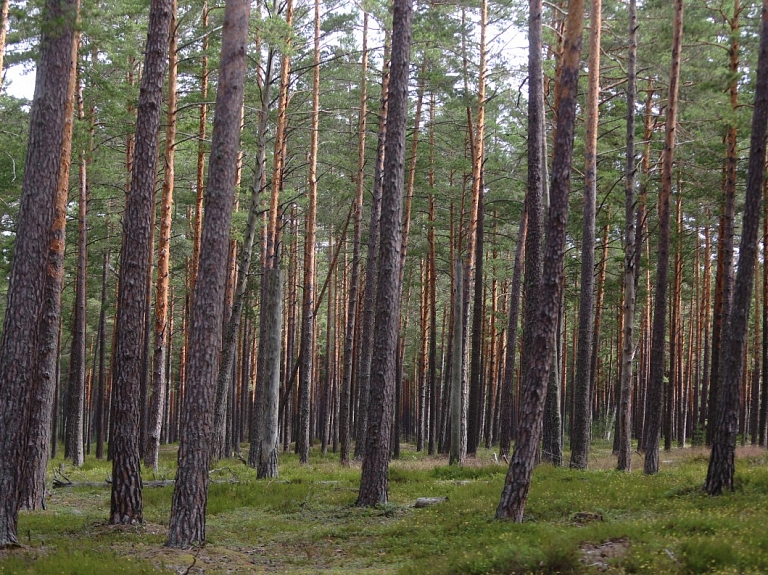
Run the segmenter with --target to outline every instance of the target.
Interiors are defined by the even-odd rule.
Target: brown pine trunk
[[[161,204],[161,216],[158,243],[157,278],[155,304],[154,349],[152,377],[152,397],[149,412],[147,431],[148,441],[145,450],[145,464],[158,471],[158,458],[163,415],[165,406],[166,357],[170,333],[168,326],[168,310],[170,245],[174,181],[174,164],[176,131],[177,75],[177,1],[172,0],[169,46],[169,69],[164,169]]]
[[[56,430],[51,425],[56,387],[60,341],[59,332],[61,320],[61,292],[63,284],[63,273],[66,219],[74,117],[75,88],[77,80],[77,55],[79,40],[77,32],[72,45],[72,56],[66,104],[64,129],[61,147],[61,158],[45,282],[44,299],[39,337],[39,346],[31,396],[30,422],[24,457],[25,462],[21,487],[20,508],[32,510],[45,509],[45,477],[51,449],[51,434],[56,443]]]
[[[17,543],[17,525],[25,446],[31,410],[31,389],[40,343],[39,322],[44,306],[44,292],[60,170],[67,97],[72,65],[72,47],[77,3],[72,1],[49,0],[42,9],[42,31],[35,93],[30,114],[30,131],[12,266],[9,281],[0,357],[0,547]]]
[[[143,72],[137,112],[136,140],[132,170],[130,191],[127,197],[123,228],[123,248],[121,252],[117,324],[115,334],[115,361],[113,372],[115,399],[114,433],[110,441],[113,456],[110,524],[135,524],[143,521],[139,448],[140,391],[141,371],[144,366],[142,338],[136,335],[144,332],[144,318],[146,307],[146,288],[150,275],[149,265],[153,232],[154,194],[163,82],[167,61],[168,35],[172,12],[170,0],[153,0],[150,9],[150,19]]]
[[[602,0],[592,0],[590,18],[590,47],[585,146],[585,182],[583,216],[580,293],[579,308],[579,332],[577,354],[577,366],[573,392],[574,396],[573,431],[571,438],[571,451],[570,468],[587,469],[591,434],[591,398],[597,374],[591,369],[591,356],[593,348],[593,339],[594,277],[595,225],[597,178],[596,172],[600,61]],[[594,318],[595,326],[599,325],[600,308],[598,304]],[[594,340],[594,350],[598,348],[598,342]]]
[[[530,485],[532,471],[538,449],[547,385],[554,349],[559,307],[562,294],[563,267],[575,119],[584,7],[584,0],[570,0],[564,45],[561,81],[559,85],[560,101],[557,122],[557,132],[553,150],[552,179],[550,189],[550,206],[547,223],[547,234],[544,259],[543,279],[536,308],[529,350],[532,354],[525,378],[517,443],[510,464],[500,502],[496,511],[496,517],[522,522]],[[540,25],[541,5],[537,0],[532,0],[530,13],[531,31]],[[537,54],[529,56],[529,73],[535,69],[530,60],[540,56],[538,34],[529,34],[529,39],[536,48]],[[538,139],[534,145],[541,151],[541,144]],[[541,84],[537,79],[531,86]]]
[[[236,177],[246,65],[246,49],[250,3],[243,0],[227,0],[225,7],[218,89],[212,137],[206,204],[201,240],[200,262],[192,309],[187,366],[187,380],[181,426],[177,476],[172,503],[167,546],[180,548],[205,541],[205,515],[213,435],[213,410],[215,399],[215,377],[218,366],[226,276],[226,268],[234,188]]]
[[[623,333],[623,345],[621,359],[620,393],[619,397],[618,470],[630,473],[631,469],[631,450],[632,428],[631,424],[632,404],[633,360],[635,356],[634,333],[637,273],[636,238],[635,205],[636,201],[635,184],[635,128],[637,25],[636,0],[629,0],[629,50],[627,68],[627,86],[626,90],[627,106],[626,137],[625,196],[624,264]]]
[[[500,452],[501,457],[509,455],[512,438],[515,426],[514,394],[516,385],[516,362],[518,323],[519,315],[522,278],[522,261],[524,257],[524,248],[526,241],[527,217],[527,209],[524,205],[519,226],[514,262],[509,309],[509,318],[507,333],[504,376],[501,395]]]
[[[661,185],[658,202],[659,218],[659,240],[656,260],[657,272],[653,317],[650,362],[650,368],[643,447],[645,451],[644,472],[648,474],[656,474],[659,469],[659,446],[662,418],[662,401],[665,366],[665,325],[666,319],[669,263],[670,209],[675,142],[677,129],[677,109],[680,68],[680,55],[682,43],[683,0],[675,0],[675,9],[669,91],[666,115],[665,142]]]
[[[371,365],[370,398],[369,416],[359,494],[357,506],[371,506],[387,503],[388,471],[393,410],[401,294],[400,276],[402,205],[404,182],[404,165],[411,36],[412,6],[410,0],[394,0],[391,76],[388,94],[388,109],[384,177],[382,189],[381,240],[378,262],[376,321],[373,337],[374,349]]]
[[[107,394],[105,377],[106,367],[106,340],[107,283],[110,257],[108,248],[103,255],[100,315],[99,320],[99,368],[97,384],[97,393],[95,417],[96,445],[96,459],[104,459],[104,446],[108,408],[106,402]]]
[[[365,448],[368,419],[370,392],[371,366],[373,351],[373,337],[377,296],[378,257],[379,253],[382,183],[385,155],[385,142],[387,131],[388,99],[390,74],[389,67],[389,36],[385,40],[382,76],[376,163],[374,177],[365,280],[361,349],[357,377],[358,399],[358,413],[355,437],[354,459],[362,459]]]
[[[196,169],[196,194],[193,237],[193,249],[191,265],[191,272],[189,280],[190,293],[193,293],[198,273],[204,201],[206,144],[207,116],[208,80],[208,55],[209,39],[208,22],[209,10],[207,0],[203,0],[201,15],[201,29],[203,33],[201,52],[202,52],[200,77],[200,93],[201,103],[199,113],[197,160]]]
[[[723,350],[720,369],[720,381],[721,389],[718,398],[717,423],[713,441],[705,488],[710,495],[719,495],[725,490],[733,490],[735,466],[734,458],[738,419],[739,385],[742,375],[742,356],[745,350],[752,289],[754,280],[761,198],[764,181],[764,168],[766,148],[766,129],[768,125],[768,0],[764,0],[762,7],[762,20],[751,134],[745,209],[742,224],[742,237],[739,249],[739,261],[728,327],[724,332]]]
[[[299,415],[298,450],[301,463],[308,463],[310,446],[310,429],[311,383],[314,375],[315,321],[314,299],[316,226],[317,208],[317,169],[320,75],[320,15],[319,0],[315,0],[312,114],[312,122],[310,140],[308,184],[308,206],[305,218],[303,295],[301,337],[301,353],[302,358],[299,383]]]
[[[360,84],[361,95],[358,119],[358,160],[356,180],[356,192],[354,206],[353,254],[347,308],[347,313],[343,355],[343,368],[341,388],[339,424],[340,444],[340,460],[342,465],[349,465],[351,438],[351,391],[353,371],[355,329],[357,324],[357,314],[361,242],[362,234],[362,215],[365,168],[365,151],[367,116],[368,24],[368,12],[363,12],[362,65]]]
[[[271,269],[266,271],[264,278],[265,286],[263,293],[261,322],[266,322],[265,339],[259,342],[259,352],[262,356],[261,370],[264,372],[258,376],[264,380],[263,390],[264,394],[262,415],[260,419],[261,430],[260,432],[261,444],[258,451],[257,478],[278,478],[278,454],[279,450],[278,423],[282,317],[282,273],[280,269]]]

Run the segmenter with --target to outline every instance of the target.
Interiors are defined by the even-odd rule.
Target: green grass
[[[746,450],[738,460],[736,492],[717,498],[707,497],[701,488],[706,471],[707,453],[684,449],[662,454],[662,472],[652,477],[643,476],[639,458],[632,474],[617,473],[608,446],[594,446],[589,471],[582,472],[542,465],[536,470],[523,524],[496,521],[494,517],[507,467],[493,464],[490,452],[483,451],[463,468],[447,466],[444,459],[425,457],[406,445],[401,459],[391,464],[389,504],[375,509],[355,508],[360,467],[340,468],[336,456],[312,453],[310,465],[300,466],[294,454],[281,454],[279,480],[256,480],[255,471],[236,461],[222,461],[213,472],[208,505],[206,546],[181,552],[163,548],[173,487],[144,489],[145,524],[131,527],[108,527],[109,491],[105,486],[53,489],[46,511],[21,514],[19,524],[20,548],[0,550],[0,574],[51,573],[73,574],[128,573],[273,573],[534,574],[552,573],[745,574],[768,573],[768,458],[763,450]],[[78,470],[64,463],[63,471],[73,482],[102,481],[110,469],[107,463],[90,459]],[[163,453],[158,478],[174,476],[175,452],[167,448]],[[422,509],[412,508],[416,497],[448,497],[448,502]],[[573,520],[576,512],[599,514],[604,520],[581,524]],[[145,471],[145,481],[155,478]]]

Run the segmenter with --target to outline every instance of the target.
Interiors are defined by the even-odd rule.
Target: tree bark
[[[356,182],[356,191],[354,207],[353,250],[347,309],[347,313],[343,355],[343,368],[340,403],[340,461],[342,465],[349,465],[351,438],[351,391],[353,371],[355,329],[357,322],[357,315],[361,240],[362,236],[362,218],[365,166],[365,151],[367,116],[368,24],[368,12],[363,12],[362,65],[360,84],[361,93],[358,120],[358,160]]]
[[[670,204],[675,142],[677,130],[677,108],[683,26],[683,0],[675,0],[672,51],[669,91],[666,115],[665,140],[661,184],[658,203],[659,217],[659,231],[658,248],[656,261],[657,269],[651,340],[650,367],[646,406],[646,418],[643,445],[645,451],[644,470],[645,474],[656,474],[659,469],[659,447],[662,417],[662,398],[665,367],[665,324],[666,320],[669,265],[670,218]]]
[[[500,502],[496,511],[496,517],[522,522],[530,485],[532,471],[539,443],[544,405],[550,368],[553,357],[559,307],[562,291],[562,280],[572,156],[584,8],[584,0],[570,0],[566,28],[561,76],[559,106],[550,191],[550,206],[547,224],[547,235],[544,259],[543,280],[537,305],[529,349],[533,352],[525,378],[518,439],[510,464]],[[537,0],[532,0],[530,16],[532,29],[540,25],[541,11]],[[537,139],[536,146],[541,151],[541,143]]]
[[[147,282],[150,275],[149,260],[153,232],[151,224],[154,207],[154,191],[163,84],[167,61],[168,35],[171,18],[171,0],[153,0],[150,7],[150,20],[145,53],[145,60],[138,105],[136,139],[130,186],[124,217],[118,300],[118,315],[115,336],[115,362],[113,370],[113,383],[115,390],[114,434],[111,438],[113,461],[110,524],[130,524],[143,522],[139,449],[138,443],[140,402],[139,391],[143,361],[142,338],[136,335],[143,333]]]
[[[733,490],[735,466],[734,458],[736,438],[738,430],[739,385],[742,375],[742,357],[745,349],[752,291],[754,279],[762,190],[764,182],[764,168],[766,148],[766,129],[768,125],[768,0],[763,0],[761,30],[749,157],[745,210],[742,222],[742,236],[739,252],[739,261],[728,328],[724,333],[723,350],[720,369],[721,390],[718,399],[717,424],[713,440],[705,488],[710,495],[719,495],[725,490]]]
[[[172,503],[167,546],[180,548],[205,541],[205,516],[213,435],[213,408],[215,400],[215,375],[218,367],[231,218],[237,166],[246,65],[246,51],[250,3],[244,0],[227,0],[225,7],[219,75],[207,188],[207,198],[201,240],[200,262],[192,307],[186,384],[176,480]]]
[[[169,69],[166,136],[164,162],[164,174],[161,203],[161,217],[158,243],[157,278],[155,304],[154,349],[152,377],[152,397],[149,412],[147,437],[148,441],[145,451],[145,464],[158,471],[158,459],[166,392],[166,357],[170,336],[168,316],[170,245],[174,183],[174,164],[175,152],[177,95],[176,91],[178,66],[177,61],[177,1],[172,0],[169,42]]]
[[[8,284],[7,301],[0,351],[0,548],[17,542],[17,527],[20,493],[31,405],[30,393],[41,339],[39,327],[44,305],[46,272],[51,246],[53,225],[60,170],[67,95],[72,63],[72,47],[77,9],[76,1],[48,0],[42,10],[42,30],[34,96],[30,116],[30,130],[12,265]]]
[[[278,478],[278,418],[282,321],[282,298],[283,284],[281,269],[271,269],[266,271],[264,278],[265,285],[261,321],[267,323],[265,333],[266,339],[260,342],[260,352],[264,355],[260,366],[263,371],[264,388],[263,414],[260,419],[261,427],[257,478]]]
[[[3,72],[4,57],[6,44],[6,29],[9,7],[9,0],[2,0],[2,4],[0,6],[0,90],[2,87],[4,75]]]
[[[310,139],[308,186],[308,208],[305,216],[303,302],[301,337],[301,361],[299,387],[299,419],[298,448],[300,463],[308,463],[310,444],[310,392],[314,373],[315,321],[314,301],[316,228],[317,208],[317,167],[320,79],[320,15],[319,0],[315,0],[313,68],[312,123]]]
[[[627,86],[626,90],[627,106],[626,139],[625,194],[624,270],[623,332],[623,345],[621,361],[620,395],[619,403],[618,470],[631,472],[631,405],[633,373],[634,345],[634,331],[637,275],[635,250],[636,246],[635,207],[636,202],[635,185],[635,136],[636,68],[637,30],[636,0],[629,0],[629,51],[627,69]]]
[[[602,0],[592,0],[590,11],[590,47],[585,146],[585,181],[583,215],[578,341],[574,387],[573,431],[571,437],[571,452],[570,467],[583,470],[587,468],[591,435],[591,406],[592,390],[596,374],[591,371],[591,358],[593,343],[594,275],[595,227],[597,180],[596,168],[599,94],[602,5]]]
[[[389,88],[384,177],[382,193],[381,233],[378,267],[376,317],[373,340],[374,346],[371,369],[371,389],[369,417],[359,495],[357,506],[370,506],[387,503],[388,473],[394,394],[401,294],[400,275],[400,261],[402,245],[402,206],[404,182],[404,165],[411,36],[412,9],[411,0],[394,0],[391,76]]]

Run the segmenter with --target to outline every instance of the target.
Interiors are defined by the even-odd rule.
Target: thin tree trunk
[[[9,0],[2,0],[2,4],[0,6],[0,90],[2,87],[4,77],[3,70],[4,58],[6,43],[6,30],[9,8]]]
[[[207,0],[203,0],[201,15],[201,28],[203,35],[201,51],[200,92],[201,103],[199,113],[197,161],[196,168],[196,194],[193,237],[193,248],[191,266],[191,272],[189,280],[190,293],[193,293],[198,273],[201,236],[203,217],[205,178],[205,163],[207,119],[208,75],[208,57],[209,37],[208,24],[209,10]]]
[[[597,150],[600,61],[602,17],[602,0],[592,0],[590,11],[590,47],[585,146],[585,179],[582,238],[581,273],[579,309],[579,331],[574,389],[573,433],[571,437],[571,452],[570,467],[583,470],[587,468],[591,435],[591,403],[592,391],[596,381],[596,374],[591,368],[591,356],[593,348],[597,349],[598,342],[593,340],[593,310],[596,309],[594,320],[598,326],[600,311],[599,307],[595,308],[594,287],[595,218],[596,212],[597,174],[596,168]]]
[[[303,304],[301,335],[301,351],[302,359],[299,383],[299,423],[298,446],[300,463],[308,463],[310,446],[310,389],[314,371],[315,327],[314,297],[316,225],[317,209],[317,167],[320,79],[320,11],[319,0],[315,0],[312,112],[312,122],[310,139],[308,186],[308,207],[305,219],[304,255]]]
[[[157,472],[160,440],[165,403],[166,357],[170,333],[168,326],[168,305],[170,245],[174,183],[174,164],[176,131],[177,75],[177,1],[172,0],[172,8],[169,39],[169,69],[166,134],[164,164],[164,177],[162,191],[160,228],[158,242],[157,277],[155,304],[155,317],[152,396],[148,422],[148,441],[145,451],[145,465],[150,466]]]
[[[108,276],[110,255],[108,248],[103,256],[101,300],[99,322],[99,370],[97,384],[97,403],[95,417],[96,439],[96,459],[104,459],[104,444],[107,418],[104,414],[108,414],[108,406],[105,402],[106,398],[106,383],[105,379],[106,363],[106,340],[107,282]]]
[[[60,169],[68,87],[71,74],[76,1],[50,0],[42,7],[40,53],[35,83],[35,95],[30,113],[30,130],[12,265],[7,294],[7,302],[0,351],[0,548],[17,542],[17,525],[21,483],[31,405],[31,390],[40,343],[39,323],[44,306],[44,291]]]
[[[215,399],[215,377],[220,349],[227,259],[234,188],[236,177],[246,65],[246,51],[250,3],[243,0],[227,0],[225,7],[218,89],[212,137],[206,204],[202,233],[199,271],[195,288],[187,364],[187,378],[181,426],[177,473],[166,545],[170,547],[185,547],[205,541],[205,516],[213,435],[213,410]]]
[[[656,474],[659,469],[659,447],[662,417],[662,400],[665,365],[665,324],[666,320],[669,264],[670,208],[675,141],[677,130],[677,109],[680,68],[680,55],[682,43],[683,0],[675,0],[671,68],[668,101],[666,115],[665,142],[661,183],[658,202],[659,218],[659,240],[656,260],[657,272],[652,328],[652,334],[646,415],[643,446],[645,451],[644,470],[645,474]]]
[[[626,146],[625,191],[624,272],[623,331],[623,345],[621,363],[620,396],[619,401],[618,470],[631,472],[631,406],[633,371],[632,367],[635,352],[634,341],[634,332],[637,272],[635,212],[636,195],[635,190],[635,121],[637,28],[636,0],[629,0],[629,47],[626,96],[627,100]]]
[[[387,131],[388,99],[390,77],[388,51],[389,50],[388,36],[385,40],[385,53],[383,61],[376,164],[374,179],[369,230],[368,251],[365,278],[364,303],[360,360],[357,374],[358,400],[358,413],[355,440],[354,459],[361,459],[365,448],[368,421],[371,369],[373,350],[373,336],[376,318],[375,313],[377,297],[377,286],[382,188],[382,180],[385,156],[385,143]]]
[[[525,378],[517,443],[510,464],[500,502],[496,511],[496,517],[522,522],[530,485],[532,471],[541,433],[541,426],[549,372],[553,357],[561,294],[572,155],[584,7],[584,0],[570,0],[564,45],[556,139],[554,145],[550,199],[542,285],[536,308],[529,350],[533,352]],[[539,27],[541,18],[540,5],[537,0],[531,0],[531,31]],[[540,56],[540,44],[535,34],[531,44],[538,48],[535,58]],[[535,147],[541,152],[541,142],[537,139]]]
[[[370,506],[387,503],[388,473],[396,366],[397,340],[401,296],[400,273],[402,209],[405,146],[411,37],[412,6],[410,0],[394,0],[391,76],[388,97],[388,110],[384,178],[382,189],[381,236],[378,264],[376,319],[374,331],[374,349],[371,368],[369,419],[357,506]]]
[[[768,0],[763,0],[762,11],[762,20],[751,134],[745,207],[742,226],[742,237],[739,249],[739,261],[728,328],[724,333],[723,350],[720,369],[721,390],[718,399],[717,423],[705,486],[706,491],[711,495],[719,495],[725,490],[733,490],[735,466],[734,457],[738,420],[739,383],[742,376],[742,356],[746,346],[747,330],[756,259],[761,196],[764,182],[764,168],[766,148],[766,129],[768,125]]]
[[[343,356],[343,368],[340,403],[340,460],[342,465],[349,465],[351,439],[351,392],[353,369],[355,328],[357,323],[357,313],[361,241],[362,235],[362,215],[365,168],[365,151],[367,116],[368,24],[368,12],[363,12],[362,67],[360,85],[361,95],[358,119],[358,160],[356,182],[352,264],[349,288]]]

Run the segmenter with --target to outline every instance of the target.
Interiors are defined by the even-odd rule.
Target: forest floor
[[[390,504],[373,509],[355,508],[361,466],[339,467],[337,455],[312,452],[309,465],[300,466],[294,454],[281,454],[279,480],[256,480],[255,472],[235,459],[219,462],[212,474],[207,516],[207,543],[199,548],[181,551],[164,548],[173,486],[144,487],[144,525],[117,528],[106,524],[111,497],[106,481],[111,466],[90,456],[79,470],[57,458],[51,466],[74,482],[91,486],[52,488],[45,512],[21,512],[19,523],[20,548],[0,550],[0,573],[126,574],[165,573],[189,574],[328,573],[478,574],[483,573],[671,573],[768,574],[768,451],[748,447],[739,449],[735,493],[711,499],[702,490],[709,454],[703,449],[683,448],[661,453],[661,473],[647,478],[642,473],[642,459],[636,454],[631,475],[614,471],[615,461],[607,444],[593,447],[588,472],[540,465],[535,472],[524,524],[515,524],[494,519],[507,467],[495,463],[492,451],[482,450],[463,467],[449,467],[445,458],[427,457],[404,443],[401,458],[390,465]],[[174,478],[175,448],[163,451],[159,475],[144,470],[144,482]],[[446,502],[424,508],[413,507],[418,497],[448,497]]]

